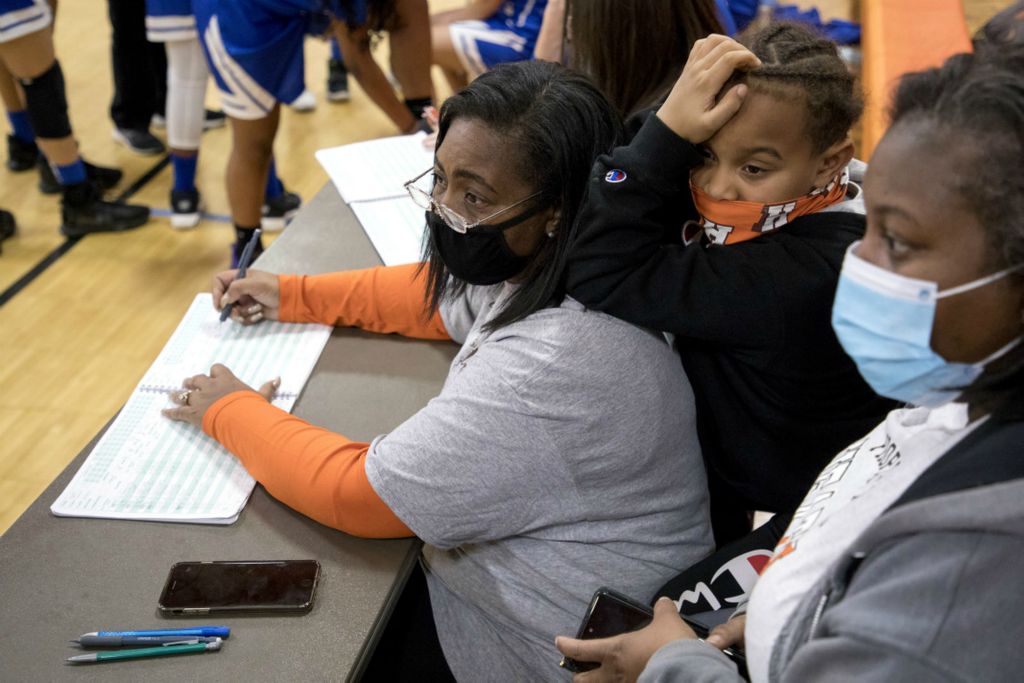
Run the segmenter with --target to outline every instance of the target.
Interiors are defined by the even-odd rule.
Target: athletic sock
[[[198,155],[184,156],[172,153],[171,158],[173,169],[173,191],[178,192],[195,190],[195,180]]]
[[[338,61],[342,61],[342,55],[340,50],[340,46],[336,38],[332,37],[330,41],[331,59]]]
[[[425,109],[432,104],[430,96],[423,98],[408,98],[404,100],[405,105],[417,120],[421,118]]]
[[[35,137],[34,133],[27,110],[11,111],[7,112],[7,117],[11,126],[13,135],[20,140],[27,143],[31,143],[35,142]]]
[[[234,223],[234,228],[237,242],[246,243],[250,240],[254,232],[259,226],[245,227]]]
[[[264,204],[284,193],[284,187],[276,172],[276,165],[273,157],[270,162],[265,190]]]
[[[79,184],[85,182],[87,178],[86,167],[80,157],[70,164],[64,165],[53,165],[55,175],[62,186],[67,186]]]

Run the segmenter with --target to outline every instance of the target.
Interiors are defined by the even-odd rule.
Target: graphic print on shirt
[[[749,593],[753,588],[760,574],[770,561],[772,554],[765,549],[757,549],[736,556],[721,565],[715,572],[709,582],[699,581],[690,589],[683,590],[675,602],[678,611],[684,614],[696,614],[707,611],[715,611],[731,605],[737,605],[745,602]]]
[[[792,520],[785,534],[781,537],[768,566],[772,565],[795,551],[801,538],[818,524],[830,501],[835,496],[852,464],[868,441],[868,436],[846,448],[825,468],[811,487],[800,506],[795,512]],[[887,435],[882,445],[869,448],[880,469],[871,477],[872,481],[884,472],[899,463],[899,452],[891,438]]]

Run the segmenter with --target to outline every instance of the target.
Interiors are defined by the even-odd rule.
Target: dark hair
[[[723,33],[714,0],[568,0],[566,10],[569,32],[566,38],[571,44],[570,66],[591,77],[624,117],[656,104],[666,95],[680,74],[694,42],[712,33]]]
[[[736,72],[723,89],[724,93],[736,83],[745,83],[754,91],[760,91],[781,98],[791,98],[795,90],[801,94],[807,114],[806,127],[815,151],[820,153],[845,137],[860,117],[863,110],[863,99],[853,77],[840,57],[835,43],[818,35],[802,24],[781,22],[772,24],[742,35],[740,41],[762,61],[762,67],[746,72]]]
[[[891,129],[915,125],[915,132],[941,144],[964,140],[956,156],[957,192],[964,205],[977,216],[985,231],[993,269],[1024,266],[1024,178],[1021,174],[1021,161],[1024,156],[1024,55],[1019,51],[1002,56],[993,50],[977,54],[959,54],[948,59],[943,66],[905,76],[897,87],[891,111]],[[1001,359],[991,364],[984,375],[964,395],[964,399],[991,412],[1013,412],[1024,418],[1024,344],[1020,344]],[[1024,274],[1010,275],[1024,283]]]
[[[467,87],[447,100],[441,108],[436,149],[441,148],[453,122],[459,119],[474,119],[514,143],[511,148],[518,151],[517,158],[508,159],[526,177],[533,178],[540,195],[535,201],[560,210],[559,222],[553,237],[542,241],[521,276],[523,283],[508,299],[506,305],[486,326],[496,330],[564,298],[564,270],[575,221],[594,160],[613,146],[621,135],[621,121],[603,94],[586,78],[556,63],[527,61],[501,65],[477,78]],[[460,296],[467,284],[451,277],[432,240],[427,238],[424,250],[428,276],[427,304],[432,313],[442,302]]]
[[[1021,0],[1008,7],[990,19],[975,35],[972,40],[976,52],[982,52],[988,50],[1002,51],[1011,50],[1018,50],[1024,48],[1024,0]]]

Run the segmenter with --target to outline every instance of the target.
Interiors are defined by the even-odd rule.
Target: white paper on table
[[[388,266],[416,263],[422,260],[422,250],[425,231],[425,212],[406,196],[397,198],[353,203],[351,208],[384,264]]]
[[[181,380],[191,375],[208,372],[212,363],[221,362],[252,387],[279,376],[283,382],[272,403],[290,412],[330,336],[330,326],[273,322],[250,326],[219,322],[219,314],[213,309],[211,294],[198,294],[181,322],[123,408],[50,509],[57,516],[87,517],[214,524],[230,524],[236,520],[256,484],[239,461],[216,441],[194,426],[166,419],[159,411],[172,405],[167,394],[181,390]]]
[[[424,133],[378,139],[318,150],[315,155],[328,174],[346,203],[358,202],[405,196],[404,184],[433,166],[433,150],[423,147]]]

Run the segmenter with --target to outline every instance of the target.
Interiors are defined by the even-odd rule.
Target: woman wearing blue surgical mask
[[[701,643],[679,619],[672,603],[658,604],[654,623],[642,631],[603,641],[559,640],[559,648],[574,658],[601,661],[603,670],[642,680],[740,680],[733,664],[714,647],[744,646],[752,681],[1001,681],[1021,678],[1020,615],[1024,608],[1024,412],[1024,230],[1024,55],[1016,57],[957,55],[940,68],[905,77],[896,94],[891,128],[876,150],[866,177],[867,232],[847,253],[834,304],[833,320],[838,338],[868,382],[880,393],[908,404],[834,458],[811,487],[755,587],[745,611]],[[609,680],[589,673],[588,681]]]
[[[442,391],[415,415],[367,444],[313,426],[268,404],[273,382],[254,392],[221,366],[187,381],[168,416],[194,424],[221,441],[275,497],[310,517],[347,533],[370,537],[417,536],[425,542],[421,563],[429,591],[415,615],[393,619],[394,652],[407,652],[401,642],[433,658],[375,657],[399,670],[370,672],[373,680],[554,680],[564,677],[552,644],[555,634],[575,628],[596,585],[613,584],[640,596],[650,594],[679,568],[693,563],[712,549],[705,478],[696,434],[692,391],[664,337],[586,308],[563,294],[566,251],[594,156],[612,145],[621,127],[609,102],[588,80],[556,64],[526,62],[496,67],[447,100],[441,110],[434,165],[407,184],[414,201],[427,211],[429,265],[385,267],[315,276],[276,276],[251,270],[239,281],[234,270],[219,274],[214,284],[214,301],[235,303],[234,320],[248,324],[267,318],[361,327],[370,331],[455,341],[461,344]]]

